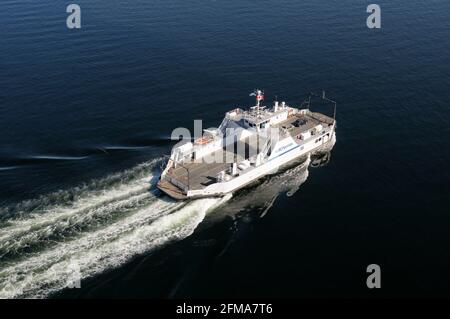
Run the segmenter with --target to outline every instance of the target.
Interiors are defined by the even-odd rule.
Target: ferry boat
[[[165,167],[162,172],[157,186],[160,190],[172,197],[179,200],[202,197],[222,196],[234,192],[268,174],[272,174],[284,165],[303,156],[309,156],[318,152],[331,150],[336,141],[336,102],[327,98],[324,91],[321,98],[327,102],[332,103],[334,107],[332,116],[310,111],[312,93],[298,108],[292,107],[283,102],[275,101],[272,107],[263,106],[264,94],[263,90],[255,90],[251,95],[256,96],[256,105],[247,110],[236,108],[226,113],[222,122],[218,128],[203,130],[203,136],[191,141],[176,145],[173,149]]]

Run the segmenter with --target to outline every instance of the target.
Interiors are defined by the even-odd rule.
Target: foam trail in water
[[[119,173],[113,174],[99,180],[95,180],[83,186],[43,196],[35,200],[27,201],[14,206],[19,209],[20,213],[13,211],[10,218],[3,218],[5,222],[0,229],[0,267],[11,262],[11,258],[19,257],[23,259],[25,253],[41,251],[58,242],[76,236],[83,232],[91,231],[120,218],[125,218],[138,208],[143,207],[156,200],[157,190],[149,183],[155,176],[155,167],[161,159],[155,159]],[[71,194],[71,200],[67,200],[67,194]]]
[[[43,196],[36,200],[25,201],[11,208],[13,216],[7,220],[7,226],[0,229],[0,242],[6,240],[12,236],[54,223],[57,220],[66,220],[74,215],[79,215],[84,213],[97,207],[103,206],[114,201],[128,199],[134,196],[147,192],[150,187],[150,181],[154,176],[154,169],[159,159],[147,163],[141,164],[133,169],[124,171],[90,183],[84,186]],[[67,201],[67,194],[71,194],[72,201]],[[0,212],[0,216],[6,212]]]
[[[72,209],[82,209],[86,206],[90,206],[103,203],[109,199],[121,196],[126,196],[131,193],[142,190],[149,186],[149,182],[156,167],[161,162],[162,158],[157,158],[153,160],[139,165],[134,168],[110,175],[102,179],[94,180],[87,184],[81,186],[44,195],[36,199],[24,201],[16,205],[6,208],[0,209],[0,218],[5,219],[6,217],[9,224],[19,224],[25,221],[25,223],[32,221],[33,223],[44,215],[47,217],[52,215],[56,216],[60,210],[65,208]]]
[[[118,201],[121,202],[141,197],[141,195],[150,196],[149,190],[150,186],[147,179],[140,181],[142,185],[129,186],[131,185],[122,185],[118,188],[113,190],[105,191],[99,196],[90,198],[90,196],[76,202],[69,207],[60,207],[56,206],[49,209],[44,213],[38,214],[30,214],[27,218],[23,218],[16,220],[8,221],[7,225],[0,230],[0,243],[10,237],[18,234],[35,230],[38,228],[53,225],[58,221],[69,220],[70,218],[77,219],[82,219],[89,216],[89,213],[100,211],[107,205]]]
[[[86,278],[110,268],[120,265],[136,255],[156,248],[170,241],[182,239],[190,235],[204,218],[206,213],[232,197],[230,195],[223,198],[209,198],[196,200],[186,204],[182,202],[175,202],[165,197],[159,199],[148,206],[139,210],[130,216],[114,223],[104,228],[68,242],[63,242],[48,250],[11,265],[0,271],[0,298],[28,297],[37,298],[45,297],[53,292],[67,287],[67,282],[71,267],[75,266],[79,269],[82,278]]]
[[[62,156],[44,155],[36,155],[34,156],[33,156],[28,157],[32,159],[45,160],[68,160],[66,161],[73,160],[80,160],[88,158],[88,156]]]
[[[5,167],[0,167],[0,171],[6,171],[16,169],[19,167],[17,166],[7,166]]]
[[[131,197],[113,202],[105,205],[92,207],[84,212],[80,212],[77,214],[62,214],[61,218],[45,221],[41,220],[39,224],[31,227],[17,227],[12,230],[4,231],[0,241],[0,257],[10,254],[20,254],[21,250],[38,246],[42,248],[50,239],[54,240],[64,238],[82,231],[87,228],[103,223],[119,215],[125,217],[129,211],[137,207],[143,206],[148,202],[155,199],[154,193],[146,192]]]

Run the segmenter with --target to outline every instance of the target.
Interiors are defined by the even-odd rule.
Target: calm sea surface
[[[148,0],[76,0],[82,11],[82,29],[69,31],[66,26],[66,1],[2,0],[0,7],[0,297],[347,297],[450,296],[449,204],[450,178],[450,9],[448,0],[418,1],[378,1],[382,11],[382,29],[372,30],[366,27],[368,1],[228,0]],[[297,106],[309,91],[324,91],[338,102],[337,142],[328,160],[319,168],[300,163],[226,199],[204,199],[179,204],[162,195],[154,187],[164,155],[170,154],[172,128],[193,126],[193,119],[204,119],[204,127],[218,126],[225,112],[237,106],[250,106],[253,100],[247,96],[255,88],[265,89],[268,104],[276,97]],[[366,287],[366,266],[377,263],[382,269],[382,289],[370,290]],[[80,290],[64,288],[78,274],[82,277]],[[323,105],[317,104],[318,111],[328,111]]]

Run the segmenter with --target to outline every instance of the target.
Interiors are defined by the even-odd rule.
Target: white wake
[[[73,192],[69,200],[64,197],[66,193],[62,192],[63,202],[49,201],[45,197],[15,206],[21,209],[18,217],[13,215],[6,226],[0,229],[0,251],[6,254],[19,254],[1,264],[0,273],[0,298],[42,298],[67,286],[75,267],[81,278],[87,278],[111,268],[116,267],[128,261],[132,257],[152,250],[171,241],[185,238],[191,234],[209,211],[226,201],[231,197],[201,199],[189,202],[178,202],[158,193],[149,182],[152,178],[157,160],[139,166],[139,167],[87,185]],[[26,253],[21,251],[34,245],[39,247]]]

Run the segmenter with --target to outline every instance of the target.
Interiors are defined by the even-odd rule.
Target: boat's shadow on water
[[[209,215],[208,221],[221,216],[233,216],[240,215],[245,211],[255,216],[264,217],[268,212],[275,201],[279,196],[285,194],[286,198],[294,195],[306,181],[309,175],[309,167],[316,168],[326,166],[330,160],[332,154],[328,151],[319,153],[315,154],[310,157],[304,157],[290,163],[282,167],[277,171],[258,180],[235,193],[233,199],[224,206]]]
[[[243,189],[237,192],[229,202],[210,213],[198,229],[198,233],[221,223],[232,225],[229,229],[231,231],[229,238],[220,250],[219,257],[226,251],[229,245],[239,237],[239,232],[244,232],[253,223],[270,213],[272,206],[276,204],[277,200],[286,199],[293,196],[300,190],[302,185],[307,181],[310,167],[318,168],[327,165],[330,159],[331,155],[330,151],[325,151],[306,157],[301,158],[282,167],[278,171],[255,182]],[[208,246],[215,245],[217,241],[210,239],[196,240],[195,244],[199,246]]]

